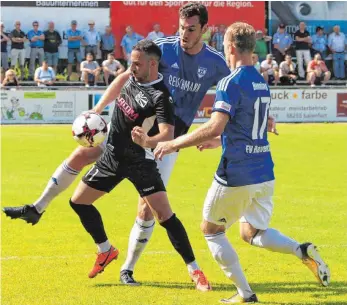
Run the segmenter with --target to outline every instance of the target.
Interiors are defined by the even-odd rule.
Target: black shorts
[[[84,183],[93,188],[100,191],[109,192],[119,184],[124,179],[131,181],[142,198],[161,191],[166,191],[165,187],[155,161],[141,156],[134,158],[125,158],[127,157],[117,158],[107,150],[105,152],[92,168],[88,171],[82,179]]]

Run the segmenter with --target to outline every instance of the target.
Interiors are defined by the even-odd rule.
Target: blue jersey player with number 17
[[[327,286],[330,280],[330,273],[329,269],[320,256],[315,246],[311,243],[300,244],[276,230],[268,227],[272,213],[273,205],[272,199],[274,188],[274,180],[273,163],[267,138],[267,130],[276,132],[275,126],[268,121],[269,108],[271,100],[269,87],[253,66],[252,61],[252,55],[255,45],[255,32],[252,26],[245,23],[234,23],[228,29],[224,38],[224,45],[227,61],[236,67],[229,76],[222,79],[217,85],[216,96],[211,119],[193,132],[168,142],[158,143],[154,153],[156,158],[161,159],[165,155],[186,147],[197,146],[201,150],[222,145],[222,156],[212,184],[206,197],[203,210],[203,221],[201,227],[211,253],[227,276],[236,286],[238,293],[227,299],[223,299],[222,303],[253,303],[258,301],[256,296],[248,284],[239,262],[237,254],[225,235],[225,231],[235,222],[240,221],[240,231],[242,239],[254,246],[263,248],[276,252],[295,255],[313,272],[320,284]]]

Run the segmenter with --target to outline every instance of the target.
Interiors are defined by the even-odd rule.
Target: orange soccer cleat
[[[114,248],[115,247],[111,246],[110,250],[106,252],[97,254],[97,258],[93,268],[89,274],[89,278],[94,278],[98,273],[102,273],[107,265],[113,261],[113,260],[117,259],[119,254],[119,250]]]
[[[196,289],[204,292],[209,291],[212,289],[207,279],[204,274],[201,270],[196,270],[189,274],[192,280],[195,284],[196,285]]]

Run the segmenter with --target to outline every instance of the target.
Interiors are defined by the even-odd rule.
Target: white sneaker
[[[90,85],[88,84],[86,84],[85,87],[90,87]]]
[[[322,83],[321,86],[322,87],[326,87],[326,84]]]
[[[316,87],[316,85],[315,84],[311,84],[311,87]]]

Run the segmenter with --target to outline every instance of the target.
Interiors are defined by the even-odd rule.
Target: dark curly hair
[[[208,20],[208,12],[205,6],[204,5],[197,2],[191,2],[184,5],[180,8],[179,13],[180,18],[185,18],[183,19],[189,18],[194,16],[198,16],[199,18],[199,22],[201,26],[202,27],[207,24]]]
[[[161,50],[154,42],[150,40],[145,39],[140,41],[133,47],[133,50],[137,50],[138,51],[143,52],[150,56],[154,56],[157,60],[158,61],[160,61],[162,55],[162,51]]]

